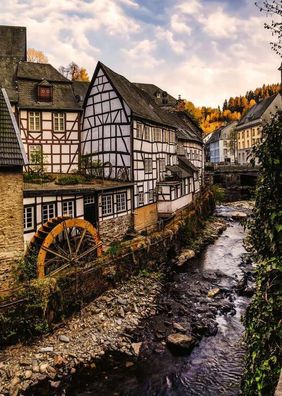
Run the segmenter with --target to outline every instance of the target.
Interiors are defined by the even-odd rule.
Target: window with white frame
[[[169,143],[169,131],[168,130],[164,130],[164,142]]]
[[[151,173],[153,170],[153,160],[150,158],[146,158],[144,161],[144,172],[147,173]]]
[[[95,199],[94,195],[88,195],[90,196],[85,196],[84,199],[84,204],[91,204],[95,203]]]
[[[109,215],[113,213],[113,202],[112,195],[106,195],[102,196],[102,215],[104,216]]]
[[[144,139],[149,141],[151,140],[150,135],[150,127],[146,125],[145,124],[144,131]]]
[[[62,214],[63,216],[67,216],[74,217],[74,201],[72,200],[68,200],[66,201],[62,201]]]
[[[143,206],[144,204],[144,194],[143,190],[139,189],[138,192],[138,206]]]
[[[46,203],[42,205],[42,223],[45,223],[50,219],[54,218],[56,215],[56,203]]]
[[[137,122],[137,124],[136,137],[139,139],[143,139],[143,125],[139,122]]]
[[[151,189],[149,191],[149,202],[153,202],[154,200],[154,191],[155,190]]]
[[[53,113],[53,127],[55,132],[64,132],[65,130],[65,115],[64,113],[60,113],[56,112],[57,113]]]
[[[154,140],[158,142],[161,142],[162,138],[162,132],[161,128],[155,128],[155,135]]]
[[[166,166],[165,159],[160,159],[159,162],[160,167],[160,171],[165,171],[166,170]]]
[[[175,132],[174,131],[170,131],[170,143],[175,143]]]
[[[35,210],[34,206],[25,206],[24,209],[24,231],[33,231],[35,228]]]
[[[122,212],[126,210],[126,192],[116,193],[116,198],[117,212]]]
[[[41,129],[41,113],[39,112],[32,112],[32,111],[28,113],[29,131],[40,131]]]

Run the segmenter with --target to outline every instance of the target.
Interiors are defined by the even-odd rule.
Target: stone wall
[[[10,287],[13,282],[13,270],[16,262],[23,254],[24,249],[23,234],[23,179],[22,172],[18,171],[17,172],[9,171],[3,172],[1,169],[0,174],[0,289],[4,289]]]
[[[128,230],[128,229],[133,227],[133,222],[132,215],[130,214],[128,215],[122,216],[112,219],[105,220],[101,222],[100,222],[98,231],[101,239],[104,244],[111,243],[109,242],[117,241],[121,240]]]

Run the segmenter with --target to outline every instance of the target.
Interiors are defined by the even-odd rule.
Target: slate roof
[[[102,63],[98,62],[96,70],[101,66],[112,84],[122,97],[133,112],[133,116],[145,119],[163,125],[171,127],[177,130],[177,135],[183,139],[190,140],[202,141],[199,130],[195,134],[196,127],[193,126],[194,130],[190,127],[191,119],[189,122],[187,116],[185,117],[181,114],[177,112],[170,112],[161,108],[156,103],[148,93],[141,89],[121,75],[113,71]],[[93,80],[96,77],[94,72]]]
[[[182,165],[183,165],[189,169],[195,172],[198,172],[199,170],[200,169],[196,167],[187,157],[183,156],[179,156],[181,155],[177,156],[178,158],[179,164]]]
[[[74,94],[79,104],[82,106],[88,90],[90,83],[91,82],[79,81],[74,81],[72,82],[72,86],[74,93]]]
[[[167,92],[157,86],[153,84],[145,83],[132,83],[135,85],[139,88],[143,90],[150,95],[150,96],[158,105],[162,106],[175,106],[177,103],[177,99],[176,99],[171,95],[167,93],[167,96],[165,96],[165,99],[167,99],[167,103],[165,105],[163,102],[163,98],[162,94]],[[156,97],[156,93],[160,93],[160,98]]]
[[[169,112],[170,117],[174,124],[177,128],[176,134],[177,134],[178,139],[183,140],[196,141],[199,143],[203,143],[202,135],[202,131],[191,119],[186,112],[182,111],[179,111],[167,110],[168,114]]]
[[[31,80],[40,81],[44,79],[50,82],[61,82],[70,83],[70,81],[55,69],[52,65],[48,64],[32,62],[20,62],[18,66],[17,74],[17,78]]]
[[[17,125],[14,115],[12,111],[8,97],[4,89],[0,89],[0,167],[21,166],[27,163],[26,155],[25,155],[23,147],[20,136],[20,132]]]
[[[115,72],[100,62],[98,62],[97,69],[100,65],[104,71],[110,80],[110,81],[114,87],[119,93],[125,101],[132,111],[134,116],[138,117],[155,122],[159,124],[174,127],[173,123],[168,114],[168,113],[161,109],[147,93],[139,88],[121,75]],[[95,78],[95,72],[94,75]]]
[[[81,110],[81,106],[76,99],[72,86],[72,81],[69,80],[57,71],[52,65],[39,63],[27,62],[21,62],[18,64],[17,75],[16,73],[18,92],[18,104],[19,108],[40,109],[76,110]],[[52,102],[39,102],[37,98],[37,86],[43,82],[52,85],[53,97]]]
[[[193,173],[184,167],[180,164],[178,165],[167,165],[167,167],[166,168],[171,171],[171,173],[181,179],[185,178],[190,177],[194,174]]]
[[[238,127],[252,121],[259,120],[264,113],[270,105],[277,95],[277,94],[271,96],[266,98],[252,107],[242,118],[238,124]]]

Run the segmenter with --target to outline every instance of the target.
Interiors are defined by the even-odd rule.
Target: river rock
[[[25,379],[30,379],[31,378],[33,374],[32,370],[26,370],[24,374]]]
[[[179,323],[175,322],[173,324],[173,328],[178,331],[182,333],[184,333],[188,330]]]
[[[131,346],[136,356],[139,356],[140,351],[142,344],[142,342],[137,342],[139,343],[132,343]]]
[[[47,364],[49,363],[41,363],[39,367],[39,370],[41,374],[42,374],[46,373],[49,365]]]
[[[12,386],[10,387],[14,387],[20,383],[20,381],[19,376],[18,378],[17,376],[13,378],[10,384]]]
[[[176,333],[174,334],[170,334],[167,338],[167,345],[173,349],[177,351],[184,352],[190,352],[193,347],[195,343],[195,339],[191,336],[188,336],[180,333]]]
[[[55,389],[59,388],[60,384],[60,381],[50,381],[50,386],[54,389]]]
[[[64,335],[59,335],[59,337],[58,337],[61,342],[68,343],[70,342],[70,338]]]
[[[209,291],[207,295],[209,298],[213,298],[220,293],[220,289],[218,288],[214,288],[210,290]]]
[[[178,258],[177,261],[177,266],[181,266],[188,260],[194,257],[195,257],[195,252],[193,250],[189,249],[185,250],[184,250]]]
[[[44,347],[40,349],[41,354],[42,353],[47,352],[53,352],[54,348],[51,346],[47,346],[49,347]]]

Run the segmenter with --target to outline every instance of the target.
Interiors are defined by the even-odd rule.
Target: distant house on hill
[[[219,128],[213,132],[207,143],[209,150],[210,162],[217,164],[218,163],[234,163],[236,159],[236,140],[235,129],[237,125],[237,120],[227,125]]]
[[[281,94],[279,93],[261,101],[252,107],[242,118],[238,124],[236,128],[237,135],[238,155],[238,160],[239,164],[243,164],[250,163],[251,157],[250,153],[253,146],[261,142],[263,137],[262,134],[262,130],[263,126],[269,122],[278,109],[282,109],[282,103]]]

